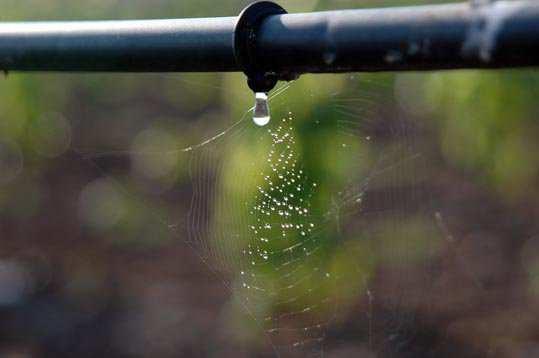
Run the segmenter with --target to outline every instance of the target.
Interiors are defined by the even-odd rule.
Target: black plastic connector
[[[270,1],[260,1],[249,5],[239,15],[235,28],[234,39],[234,53],[237,63],[246,75],[249,88],[255,92],[268,92],[272,90],[280,78],[279,74],[267,68],[260,68],[258,58],[261,54],[258,53],[257,44],[257,35],[260,27],[264,20],[273,15],[286,14],[286,10],[277,4]]]

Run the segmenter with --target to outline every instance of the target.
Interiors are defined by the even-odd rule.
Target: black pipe
[[[216,18],[163,20],[119,21],[51,22],[0,23],[0,69],[10,71],[14,70],[29,71],[109,71],[132,72],[177,72],[239,71],[234,55],[233,39],[236,17]]]
[[[279,72],[291,69],[301,73],[369,71],[391,71],[471,68],[489,68],[534,66],[539,65],[539,1],[498,1],[478,8],[466,3],[426,6],[346,11],[336,11],[305,14],[292,14],[271,17],[261,26],[258,39],[260,66]]]
[[[269,16],[259,25],[254,43],[257,68],[286,80],[301,73],[422,70],[462,68],[488,68],[534,66],[539,65],[539,0],[522,1],[500,1],[478,7],[467,3],[396,8],[370,9],[274,15]],[[201,72],[226,71],[244,71],[235,58],[234,39],[237,17],[193,19],[126,21],[0,23],[0,70],[43,71]]]

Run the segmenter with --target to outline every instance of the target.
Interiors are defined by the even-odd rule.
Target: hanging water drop
[[[266,93],[260,92],[255,93],[255,104],[253,116],[253,120],[256,125],[260,126],[264,126],[268,124],[270,120],[270,111],[268,103],[268,97]]]

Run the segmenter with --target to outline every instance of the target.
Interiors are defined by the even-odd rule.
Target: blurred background
[[[0,81],[0,355],[8,357],[69,356],[248,357],[261,356],[394,357],[527,357],[539,355],[539,143],[539,101],[539,75],[533,70],[380,74],[307,75],[274,91],[271,102],[272,120],[266,128],[254,125],[248,112],[255,101],[241,74],[6,74]],[[1,21],[93,19],[132,19],[234,16],[246,5],[247,1],[126,1],[2,0]],[[386,0],[296,0],[281,2],[290,12],[432,3],[436,1]]]

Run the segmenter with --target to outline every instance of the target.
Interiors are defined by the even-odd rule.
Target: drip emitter
[[[261,66],[260,58],[266,56],[272,56],[269,54],[265,54],[257,45],[259,29],[263,22],[270,16],[285,14],[288,12],[276,3],[269,1],[260,1],[251,4],[244,9],[238,17],[234,33],[234,53],[236,61],[247,77],[247,82],[249,87],[255,94],[255,105],[253,109],[253,120],[256,125],[263,126],[269,123],[270,117],[270,113],[267,93],[273,89],[279,80],[290,80],[298,76],[289,74],[280,73],[269,67]]]
[[[240,14],[236,23],[234,34],[234,53],[237,63],[247,77],[247,82],[250,89],[256,93],[261,92],[266,93],[273,89],[277,82],[282,76],[268,68],[260,67],[259,57],[272,54],[259,53],[260,48],[257,48],[257,38],[261,24],[270,16],[274,15],[287,14],[286,10],[277,4],[269,1],[260,1],[251,4],[244,9]]]

